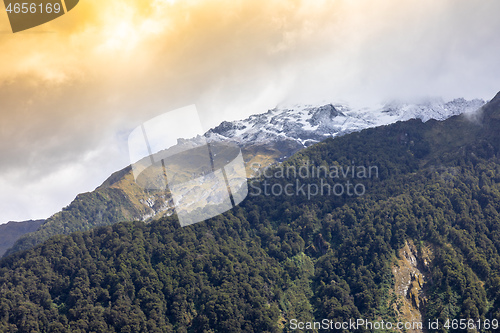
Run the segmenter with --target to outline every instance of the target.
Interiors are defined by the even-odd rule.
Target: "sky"
[[[60,18],[30,30],[12,34],[4,7],[0,4],[0,222],[47,218],[71,202],[78,193],[95,190],[111,173],[130,164],[126,139],[137,126],[168,111],[195,104],[204,131],[224,121],[239,119],[288,103],[314,104],[323,101],[345,101],[355,105],[371,105],[394,99],[441,97],[446,100],[460,97],[490,99],[500,90],[500,0],[156,0],[81,0],[75,8]]]

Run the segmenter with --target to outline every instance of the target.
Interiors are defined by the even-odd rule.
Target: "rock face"
[[[424,285],[424,278],[422,274],[414,273],[416,272],[411,272],[410,275],[411,279],[409,280],[411,281],[409,287],[408,286],[407,296],[411,301],[413,307],[419,310],[421,310],[422,303],[425,303],[425,298],[420,299],[422,298],[419,297]]]
[[[396,311],[402,320],[408,322],[422,322],[422,312],[426,302],[426,298],[425,294],[427,281],[425,274],[427,271],[431,256],[431,252],[429,248],[424,248],[418,251],[415,245],[410,241],[405,243],[404,248],[400,250],[399,256],[400,258],[397,263],[393,268],[393,272],[395,280],[395,291],[398,301],[398,305]],[[410,330],[407,332],[423,332],[420,330]]]

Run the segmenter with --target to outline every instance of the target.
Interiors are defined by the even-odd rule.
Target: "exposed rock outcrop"
[[[393,267],[393,272],[395,279],[395,291],[398,301],[398,303],[396,311],[402,321],[409,322],[422,322],[422,312],[425,306],[427,300],[425,295],[427,279],[425,273],[427,273],[431,258],[431,252],[429,248],[425,247],[419,251],[413,243],[409,240],[399,252],[399,259]],[[420,330],[410,330],[407,332],[423,332]]]

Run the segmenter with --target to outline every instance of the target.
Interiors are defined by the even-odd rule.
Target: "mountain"
[[[266,113],[252,116],[244,120],[222,123],[208,132],[208,137],[215,141],[224,140],[232,140],[243,146],[282,141],[293,141],[303,147],[322,141],[327,138],[339,136],[369,128],[412,119],[420,119],[425,122],[431,119],[444,120],[452,116],[464,113],[469,113],[477,110],[485,104],[484,100],[475,99],[470,101],[460,98],[446,103],[439,99],[429,99],[419,103],[407,103],[394,101],[380,107],[370,108],[354,109],[344,104],[329,104],[321,106],[299,105],[277,108],[270,110]]]
[[[234,141],[241,147],[247,167],[247,174],[251,176],[256,173],[252,166],[259,165],[263,167],[283,160],[306,147],[330,137],[337,137],[364,129],[410,119],[421,119],[425,121],[432,119],[443,120],[456,114],[472,112],[484,105],[484,101],[458,99],[445,103],[437,98],[420,103],[415,104],[392,102],[384,106],[370,109],[353,109],[346,105],[336,104],[329,104],[317,107],[311,106],[295,106],[276,108],[260,115],[254,115],[244,120],[223,123],[207,132],[205,136],[209,142]],[[117,222],[134,220],[147,221],[173,214],[174,210],[170,193],[166,191],[146,191],[136,184],[131,168],[128,167],[111,175],[102,185],[92,192],[79,194],[70,205],[51,217],[36,231],[21,237],[6,254],[29,248],[55,235],[87,230],[96,226],[109,225]],[[199,137],[187,140],[179,140],[179,145],[190,145],[201,139]]]
[[[0,224],[0,256],[3,256],[6,251],[14,245],[14,244],[22,235],[36,231],[40,227],[44,220],[35,220],[37,221],[29,220],[31,221],[17,222],[9,222],[5,224]]]
[[[493,332],[498,330],[500,309],[500,93],[476,114],[455,116],[443,121],[409,120],[328,139],[302,150],[283,163],[274,165],[267,173],[248,182],[253,192],[242,204],[223,214],[204,222],[181,228],[175,216],[166,216],[150,223],[128,222],[55,237],[26,251],[18,252],[0,260],[0,332],[290,332],[298,330],[316,332],[325,327],[342,331],[342,323],[363,318],[365,323],[343,330],[351,332],[371,332],[376,330],[368,324],[438,322],[438,327],[429,327],[428,332],[457,332],[461,321],[466,318],[469,331]],[[350,183],[352,191],[338,191]],[[373,175],[365,173],[375,167]]]

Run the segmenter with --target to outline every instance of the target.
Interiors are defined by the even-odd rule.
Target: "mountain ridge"
[[[205,136],[209,142],[234,141],[241,147],[244,159],[247,164],[247,174],[251,177],[255,171],[250,167],[257,164],[262,167],[283,161],[302,149],[330,137],[336,137],[393,122],[416,118],[425,121],[436,118],[442,120],[460,113],[469,113],[483,106],[485,102],[478,99],[467,101],[461,98],[446,103],[435,99],[416,104],[400,102],[392,102],[381,107],[369,109],[352,109],[344,104],[328,104],[317,107],[307,105],[276,108],[240,121],[226,122],[208,131]],[[55,234],[66,234],[80,230],[87,230],[93,226],[105,225],[128,220],[139,220],[146,221],[175,213],[169,193],[145,191],[136,185],[130,166],[114,173],[92,192],[79,194],[70,205],[46,220],[37,231],[19,237],[11,250],[6,251],[5,255],[29,248]],[[179,140],[179,144],[187,144],[201,139],[197,138]]]
[[[31,220],[27,221],[19,222],[12,221],[0,225],[0,257],[10,248],[14,245],[14,244],[22,235],[36,231],[41,225],[46,220]]]
[[[413,310],[421,313],[423,323],[439,320],[441,327],[430,332],[448,332],[443,326],[448,321],[470,318],[474,322],[488,323],[494,332],[492,318],[500,317],[500,148],[495,136],[500,130],[498,100],[492,100],[483,110],[481,122],[462,115],[454,116],[442,122],[413,120],[372,128],[327,140],[302,150],[281,164],[274,165],[268,174],[277,175],[280,167],[377,165],[380,176],[360,180],[367,190],[363,196],[333,195],[312,196],[309,200],[299,195],[251,195],[239,206],[204,222],[181,228],[176,218],[166,216],[152,223],[128,222],[55,237],[29,250],[18,252],[0,261],[0,330],[11,332],[23,331],[96,332],[227,332],[291,332],[293,320],[314,323],[326,317],[336,323],[349,322],[351,318],[397,323],[405,320],[400,299],[405,296]],[[426,277],[415,276],[395,284],[393,270],[406,256]],[[297,179],[274,176],[254,179],[255,186],[289,184]],[[306,186],[321,183],[338,184],[338,179],[310,177],[298,179]],[[369,332],[371,328],[359,327],[351,332]]]
[[[232,122],[225,121],[218,126],[209,130],[206,135],[213,140],[231,140],[243,145],[250,143],[254,144],[282,140],[295,140],[304,147],[321,141],[329,137],[335,137],[364,129],[412,119],[420,119],[425,122],[432,119],[443,120],[455,115],[476,111],[485,105],[485,101],[478,99],[468,101],[463,98],[459,98],[445,103],[440,99],[431,99],[418,103],[407,103],[399,101],[394,101],[379,107],[354,109],[345,104],[328,104],[320,106],[300,105],[272,109],[265,113],[253,115],[245,119]]]

